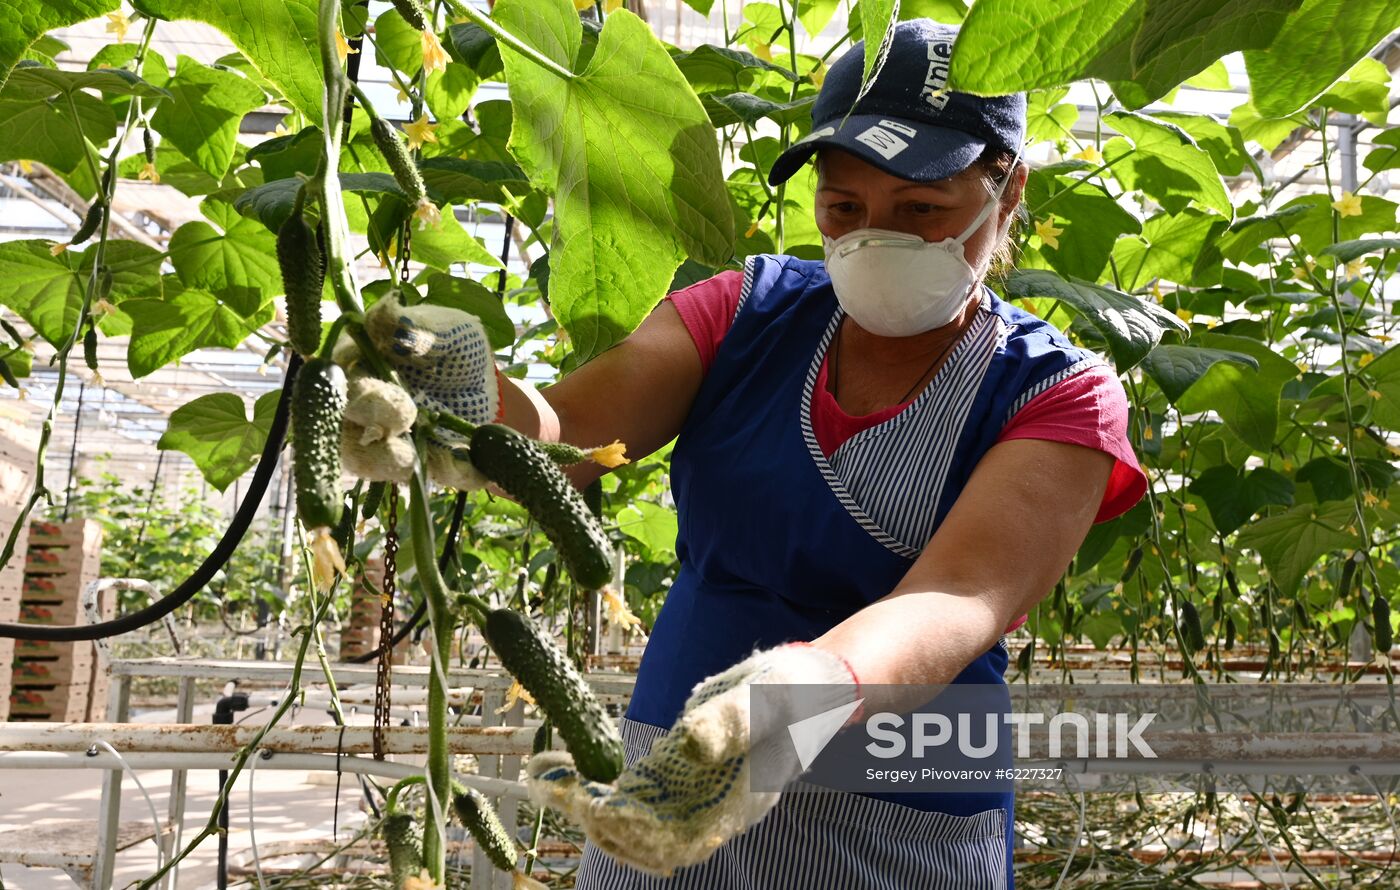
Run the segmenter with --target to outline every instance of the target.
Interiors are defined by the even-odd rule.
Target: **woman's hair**
[[[1019,235],[1027,217],[1023,204],[1018,203],[1011,211],[1011,221],[1006,234],[1001,243],[995,247],[989,267],[988,277],[1002,279],[1012,271],[1018,258]],[[981,173],[988,188],[994,193],[999,184],[1014,172],[1014,164],[1018,162],[1015,153],[1009,150],[987,146],[972,166]],[[1004,191],[1002,199],[1004,206],[1008,199]]]

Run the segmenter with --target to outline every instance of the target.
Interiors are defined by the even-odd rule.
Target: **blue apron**
[[[698,393],[672,453],[672,489],[679,516],[679,572],[653,627],[623,726],[629,765],[673,724],[694,685],[761,649],[796,640],[811,640],[895,588],[947,513],[972,471],[1014,412],[1047,387],[1102,360],[1070,344],[1061,332],[982,289],[980,311],[923,393],[899,414],[845,441],[829,458],[822,455],[811,426],[811,407],[817,372],[843,315],[821,262],[757,255],[747,261],[738,312]],[[786,794],[763,821],[725,845],[709,860],[661,880],[620,865],[588,844],[580,869],[578,890],[891,887],[1011,888],[1014,796],[1008,793],[931,794],[828,794]],[[1001,684],[1008,659],[1000,641],[961,671],[956,683]]]

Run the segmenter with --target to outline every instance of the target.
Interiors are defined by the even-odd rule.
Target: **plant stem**
[[[420,443],[418,467],[410,481],[409,517],[416,572],[427,606],[429,626],[431,631],[429,645],[436,651],[429,656],[445,668],[450,654],[453,630],[446,589],[438,572],[422,447]],[[427,711],[429,730],[428,772],[430,796],[439,801],[449,801],[451,791],[451,756],[447,744],[447,691],[443,672],[435,669],[429,675]],[[435,882],[442,883],[445,879],[445,854],[434,807],[426,806],[423,839],[424,865]]]

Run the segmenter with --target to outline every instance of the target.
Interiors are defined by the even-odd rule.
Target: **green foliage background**
[[[416,117],[437,122],[417,161],[443,223],[411,233],[413,296],[478,312],[514,375],[542,360],[565,372],[626,336],[666,292],[763,251],[820,257],[807,171],[775,190],[763,178],[770,160],[809,127],[809,108],[830,58],[861,36],[883,34],[892,14],[966,21],[953,57],[953,87],[981,93],[1030,90],[1030,135],[1060,158],[1030,174],[1020,269],[998,284],[1005,296],[1061,326],[1115,363],[1132,402],[1132,439],[1153,482],[1151,494],[1124,516],[1096,526],[1054,593],[1033,615],[1023,668],[1037,645],[1057,650],[1077,641],[1193,651],[1187,670],[1207,669],[1241,642],[1265,647],[1268,674],[1340,657],[1355,626],[1389,640],[1388,592],[1396,589],[1394,484],[1400,416],[1400,354],[1393,345],[1395,311],[1381,296],[1400,259],[1395,203],[1380,195],[1344,193],[1338,182],[1288,199],[1271,180],[1249,201],[1236,188],[1263,177],[1258,158],[1300,130],[1322,137],[1330,161],[1329,115],[1355,115],[1378,128],[1360,184],[1400,166],[1400,129],[1388,127],[1390,72],[1365,54],[1400,24],[1400,10],[1384,0],[1226,0],[1212,4],[1139,0],[981,0],[970,9],[949,0],[856,3],[847,36],[821,58],[795,52],[797,34],[822,32],[834,16],[835,0],[747,3],[725,46],[667,47],[634,14],[552,0],[499,0],[491,20],[450,1],[431,5],[448,64],[426,75],[416,33],[390,8],[370,21],[362,6],[345,6],[342,32],[392,70]],[[271,232],[289,212],[301,180],[316,175],[324,113],[313,0],[138,0],[129,35],[102,50],[87,71],[58,71],[50,29],[118,10],[115,0],[56,0],[10,22],[0,36],[0,158],[45,164],[99,205],[150,164],[163,181],[200,200],[205,219],[181,226],[165,253],[101,236],[56,256],[43,240],[0,243],[0,302],[66,355],[86,336],[131,335],[127,367],[138,378],[201,347],[228,347],[268,331],[280,295]],[[674,515],[667,504],[665,454],[611,474],[607,515],[628,553],[627,600],[648,621],[674,570]],[[161,446],[190,453],[213,486],[225,488],[256,460],[272,406],[225,393],[201,397],[176,414]],[[367,115],[355,108],[337,170],[350,224],[396,272],[410,206],[368,137]],[[509,503],[472,498],[464,573],[503,598],[542,585],[553,554]],[[495,270],[472,282],[461,274],[464,262],[499,268],[498,249],[462,231],[450,208],[511,216],[533,248],[549,251],[524,280]],[[1222,56],[1243,50],[1251,94],[1224,122],[1202,114],[1141,110],[1179,87],[1228,88]],[[214,65],[159,57],[148,45],[163,20],[200,19],[223,31],[239,50]],[[286,132],[249,149],[235,139],[241,117],[271,101],[287,107]],[[1089,78],[1099,99],[1094,140],[1076,140],[1066,85]],[[547,304],[549,321],[517,331],[504,306]],[[513,99],[470,103],[477,87],[505,80]],[[147,159],[135,131],[148,129],[155,149]]]

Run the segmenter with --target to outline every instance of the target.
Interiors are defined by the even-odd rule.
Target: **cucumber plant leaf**
[[[265,79],[281,90],[284,97],[314,124],[321,124],[322,81],[317,46],[317,0],[241,0],[235,3],[222,3],[205,0],[133,0],[133,5],[140,11],[165,20],[192,20],[206,22],[226,35]]]
[[[132,317],[133,328],[128,348],[128,368],[133,378],[140,378],[198,349],[206,347],[236,348],[251,332],[273,318],[272,303],[267,303],[251,317],[245,317],[210,292],[170,284],[167,279],[165,299],[133,299],[123,302],[120,308]]]
[[[239,124],[246,113],[264,105],[264,91],[241,75],[209,67],[185,55],[177,57],[176,73],[166,86],[171,98],[161,102],[151,120],[152,127],[175,146],[187,158],[213,177],[223,178],[234,155]]]
[[[1307,0],[1286,20],[1270,46],[1244,52],[1253,105],[1264,118],[1282,118],[1306,107],[1382,40],[1400,25],[1400,15],[1393,0]]]
[[[734,241],[732,212],[720,168],[717,142],[702,105],[660,43],[641,19],[622,9],[608,16],[596,51],[583,71],[574,71],[583,38],[577,12],[565,1],[500,0],[494,12],[497,20],[572,75],[566,79],[505,47],[501,49],[516,108],[509,146],[535,186],[555,193],[554,245],[550,252],[551,306],[573,340],[578,360],[583,361],[612,345],[633,329],[663,296],[676,268],[687,256],[717,266],[729,260]]]
[[[1274,582],[1285,596],[1293,596],[1306,573],[1322,556],[1333,550],[1356,547],[1361,541],[1353,530],[1356,516],[1354,504],[1348,501],[1336,501],[1323,504],[1300,504],[1280,514],[1260,519],[1241,530],[1237,539],[1239,546],[1254,550],[1261,555]]]
[[[12,95],[9,84],[0,94],[0,160],[26,160],[42,162],[57,171],[71,171],[85,163],[85,140],[100,149],[116,135],[117,124],[113,108],[101,99],[81,91],[70,92],[63,101],[47,102],[24,95]],[[11,85],[18,79],[11,76]]]
[[[1295,484],[1280,472],[1261,466],[1247,472],[1230,464],[1220,464],[1200,472],[1188,486],[1188,490],[1205,501],[1217,531],[1222,535],[1230,535],[1266,506],[1293,506]]]
[[[119,9],[120,0],[46,0],[37,3],[30,0],[4,0],[0,5],[0,16],[7,24],[0,32],[0,87],[4,87],[12,68],[25,54],[32,44],[41,39],[50,30],[79,23]]]
[[[205,290],[217,295],[239,314],[252,315],[273,295],[282,291],[274,236],[256,221],[240,216],[228,203],[206,200],[203,210],[222,230],[201,219],[185,223],[171,237],[168,249],[178,277],[185,286]]]
[[[1232,432],[1256,451],[1267,453],[1272,446],[1277,429],[1280,396],[1283,386],[1298,375],[1298,368],[1262,342],[1246,336],[1219,334],[1205,330],[1193,335],[1193,341],[1203,347],[1220,349],[1251,356],[1258,366],[1252,367],[1233,361],[1214,362],[1186,391],[1176,398],[1177,407],[1187,414],[1211,410],[1216,411]]]
[[[281,392],[273,391],[261,395],[254,404],[252,419],[248,419],[243,399],[234,393],[222,392],[203,395],[171,412],[166,430],[157,443],[157,449],[177,451],[189,456],[209,484],[221,492],[246,472],[257,460],[263,448],[275,414]]]
[[[1258,360],[1247,354],[1225,350],[1175,344],[1160,344],[1148,354],[1143,363],[1144,368],[1158,384],[1170,402],[1175,402],[1216,363],[1222,361],[1234,361],[1257,370]]]
[[[1060,0],[1051,4],[1034,0],[978,0],[971,8],[959,32],[952,54],[949,88],[986,96],[1066,84],[1084,75],[1097,57],[1115,40],[1135,33],[1142,16],[1142,0]]]
[[[1113,168],[1114,174],[1125,189],[1142,191],[1159,202],[1170,212],[1178,212],[1190,199],[1218,212],[1228,220],[1233,218],[1234,208],[1209,152],[1197,145],[1188,133],[1176,125],[1133,112],[1107,114],[1104,120],[1133,141],[1134,150],[1130,153],[1121,147],[1121,140],[1112,140],[1104,149],[1105,158],[1117,161]]]
[[[1010,298],[1049,297],[1062,301],[1085,319],[1105,338],[1115,365],[1120,374],[1139,364],[1158,343],[1167,330],[1185,331],[1188,327],[1179,318],[1158,304],[1083,280],[1062,278],[1049,270],[1023,270],[1013,273],[1007,280],[1006,289]]]

